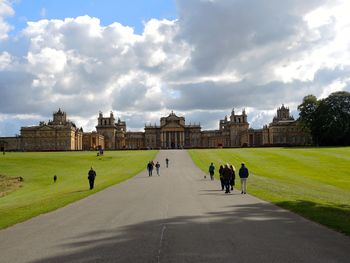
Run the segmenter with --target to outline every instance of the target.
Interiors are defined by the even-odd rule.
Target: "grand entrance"
[[[162,131],[161,132],[161,144],[162,148],[171,149],[176,149],[183,148],[184,146],[184,139],[185,139],[184,135],[184,131],[181,131],[181,128],[179,127],[176,129],[172,129],[172,131],[169,131],[169,129],[165,129]]]

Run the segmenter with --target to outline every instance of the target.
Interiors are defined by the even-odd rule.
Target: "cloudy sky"
[[[26,125],[36,125],[39,121],[52,119],[52,112],[60,107],[67,112],[69,118],[88,131],[94,128],[99,110],[107,114],[112,110],[115,115],[126,121],[129,130],[141,130],[146,122],[158,123],[160,117],[168,114],[172,110],[179,115],[185,116],[187,122],[200,122],[204,129],[218,128],[218,120],[229,114],[233,106],[238,113],[245,107],[251,127],[259,127],[271,121],[277,107],[283,104],[288,105],[296,117],[297,106],[305,95],[312,94],[322,98],[337,90],[350,91],[350,1],[344,0],[149,0],[73,0],[0,0],[0,136],[11,136],[19,132],[20,127]]]

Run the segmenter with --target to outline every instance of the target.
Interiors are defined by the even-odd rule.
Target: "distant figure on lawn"
[[[230,165],[231,173],[231,177],[230,181],[231,191],[232,191],[235,184],[235,167],[232,165]]]
[[[169,159],[167,157],[165,161],[166,161],[166,168],[168,168],[169,163]]]
[[[213,163],[211,163],[209,167],[209,172],[211,180],[214,180],[215,167]]]
[[[241,194],[246,194],[247,184],[247,179],[249,175],[249,172],[247,168],[243,162],[241,165],[240,171],[239,169],[239,174],[241,182]]]
[[[91,167],[88,173],[88,177],[90,188],[91,191],[94,187],[94,183],[96,175],[96,173],[92,167]]]
[[[153,161],[149,161],[148,165],[147,163],[147,169],[150,177],[151,175],[152,177],[153,167]]]
[[[156,168],[157,175],[160,176],[160,165],[158,161],[157,162],[155,166]]]
[[[224,169],[223,165],[220,165],[219,171],[219,175],[221,184],[221,188],[223,188],[220,190],[224,190],[224,184],[223,173]]]
[[[55,174],[53,178],[54,182],[54,184],[57,180],[57,176]]]

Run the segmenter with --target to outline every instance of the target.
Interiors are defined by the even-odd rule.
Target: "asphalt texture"
[[[225,194],[217,180],[211,181],[208,176],[204,180],[204,173],[195,166],[186,151],[180,150],[161,151],[155,160],[161,162],[161,175],[149,177],[146,171],[129,180],[53,212],[38,216],[25,222],[0,231],[0,262],[12,263],[19,262],[43,263],[50,262],[208,262],[350,262],[350,238],[251,196],[242,194],[236,189],[230,194]],[[165,157],[170,159],[169,168],[165,168]],[[95,184],[98,184],[98,170]]]

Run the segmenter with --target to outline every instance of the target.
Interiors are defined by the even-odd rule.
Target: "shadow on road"
[[[34,263],[63,262],[199,262],[232,262],[230,258],[236,262],[346,262],[350,255],[350,239],[343,235],[331,232],[315,224],[309,223],[297,216],[291,217],[285,210],[277,209],[270,204],[258,203],[257,204],[236,206],[222,207],[222,212],[214,212],[208,213],[204,216],[184,216],[143,222],[111,229],[107,224],[105,230],[86,233],[69,240],[63,240],[59,247],[65,249],[66,253],[31,262]],[[329,239],[329,234],[336,235],[337,239]]]

